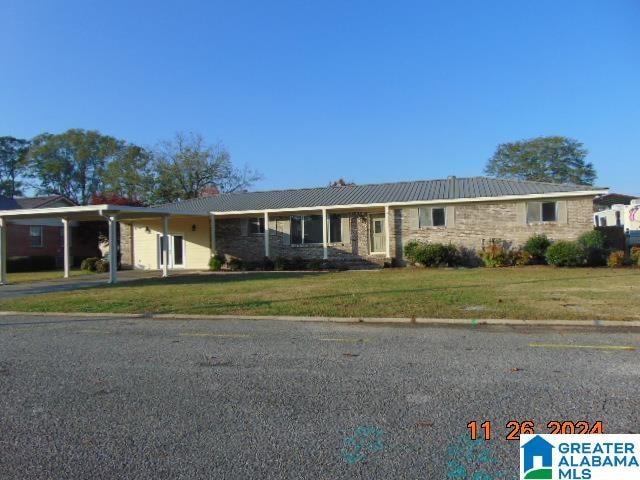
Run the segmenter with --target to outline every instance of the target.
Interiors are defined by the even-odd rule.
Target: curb
[[[262,320],[302,322],[347,323],[443,325],[473,326],[486,325],[517,326],[575,327],[595,327],[599,328],[616,327],[640,327],[640,321],[633,320],[627,321],[599,320],[545,320],[533,319],[529,320],[515,319],[468,319],[434,318],[380,317],[363,317],[279,316],[237,315],[206,315],[184,314],[118,313],[44,312],[34,312],[0,311],[0,317],[5,316],[64,317],[103,318],[138,318],[164,320],[178,319],[193,320]]]

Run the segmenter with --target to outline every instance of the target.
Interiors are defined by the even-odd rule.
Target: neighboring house
[[[608,209],[597,211],[594,215],[594,225],[607,234],[611,244],[620,249],[625,249],[640,244],[640,198],[633,198],[624,204],[613,204]]]
[[[25,257],[46,256],[55,257],[57,266],[63,264],[63,233],[61,219],[51,218],[28,218],[8,221],[10,226],[7,230],[7,257]],[[63,196],[53,195],[49,196],[9,198],[0,196],[0,210],[25,210],[58,208],[75,206],[75,203]],[[73,252],[79,256],[95,256],[95,248],[88,247],[86,239],[77,232],[78,228],[77,223],[72,223],[74,233],[71,238]]]
[[[544,233],[555,239],[574,239],[593,228],[593,200],[608,190],[593,187],[484,178],[451,178],[438,180],[242,193],[230,193],[154,207],[168,214],[168,268],[206,269],[213,251],[244,260],[260,260],[266,257],[301,257],[307,259],[324,259],[353,266],[378,265],[393,259],[401,265],[404,261],[403,247],[412,240],[451,243],[478,251],[490,242],[502,242],[512,246],[522,245],[533,233]],[[128,221],[121,230],[123,263],[139,269],[160,269],[163,261],[161,254],[163,220],[151,219]]]
[[[637,198],[635,196],[616,193],[606,193],[608,194],[599,195],[594,198],[594,212],[597,212],[611,209],[615,205],[630,205],[633,200]]]

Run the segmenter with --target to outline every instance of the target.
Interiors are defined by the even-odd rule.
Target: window
[[[556,222],[556,202],[543,202],[542,205],[542,222]]]
[[[31,247],[43,247],[43,226],[30,226],[30,243]]]
[[[600,226],[602,227],[606,227],[607,225],[607,219],[604,217],[600,217]]]
[[[527,205],[527,223],[546,222],[553,222],[557,221],[557,202],[529,202]]]
[[[323,243],[322,236],[323,231],[322,222],[322,215],[312,215],[308,216],[295,216],[291,217],[290,235],[291,243],[294,244],[304,244]]]
[[[441,207],[434,208],[428,207],[423,208],[419,208],[419,228],[422,228],[434,226],[439,227],[446,226],[446,213],[445,208]]]
[[[432,218],[433,226],[445,226],[445,209],[443,208],[433,208],[432,211]]]
[[[337,214],[329,214],[329,241],[333,243],[337,243],[342,242],[342,219],[341,215]]]
[[[253,217],[248,219],[248,230],[249,234],[254,235],[264,234],[265,228],[264,217]]]

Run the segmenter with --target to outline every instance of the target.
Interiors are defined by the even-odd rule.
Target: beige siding
[[[207,217],[182,217],[180,218],[170,218],[169,227],[169,234],[180,234],[185,236],[185,269],[207,269],[210,257],[210,223]],[[134,262],[134,269],[158,269],[158,248],[157,237],[162,234],[162,220],[154,219],[133,224]],[[193,225],[197,226],[195,232],[191,230]],[[150,233],[145,232],[148,226]]]

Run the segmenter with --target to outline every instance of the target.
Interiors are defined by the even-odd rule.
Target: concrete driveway
[[[56,280],[14,284],[0,285],[0,300],[4,300],[39,294],[68,291],[94,287],[103,285],[107,287],[108,274],[102,274],[100,275],[91,275],[76,277],[72,277],[68,279],[61,278]],[[129,270],[118,272],[118,283],[150,278],[160,278],[160,273],[156,271]],[[170,272],[170,276],[185,275],[190,275],[208,272],[200,272],[182,270]]]

